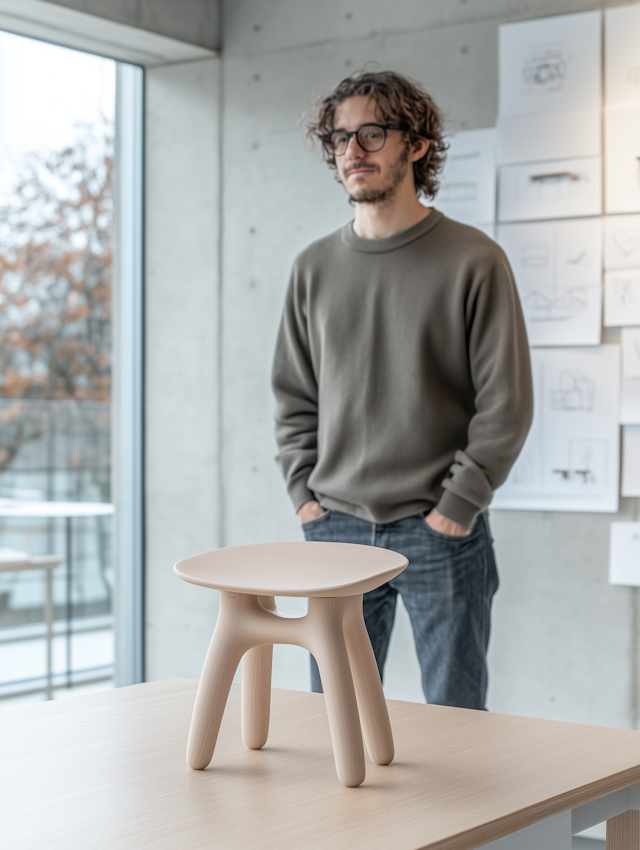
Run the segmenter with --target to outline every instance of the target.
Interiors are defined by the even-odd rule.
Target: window
[[[138,67],[0,32],[0,698],[10,701],[60,695],[69,689],[107,687],[115,682],[114,593],[121,595],[117,633],[118,677],[122,684],[142,679],[141,415],[142,239],[142,71]],[[60,556],[59,567],[41,560],[46,556]],[[50,575],[51,605],[46,606]]]

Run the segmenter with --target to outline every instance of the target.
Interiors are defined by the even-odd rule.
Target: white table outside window
[[[46,586],[44,612],[46,631],[46,678],[47,684],[46,691],[47,699],[52,699],[52,632],[53,610],[52,587],[52,571],[62,563],[62,557],[54,555],[31,556],[27,553],[7,548],[0,548],[0,572],[17,572],[31,570],[44,570],[46,577]]]
[[[112,515],[115,509],[112,503],[92,502],[38,501],[10,499],[0,499],[0,517],[49,518],[65,518],[66,594],[66,685],[70,687],[72,683],[71,656],[71,646],[73,607],[72,592],[73,570],[72,521],[73,517],[84,517]],[[48,689],[50,692],[51,684],[49,677]]]

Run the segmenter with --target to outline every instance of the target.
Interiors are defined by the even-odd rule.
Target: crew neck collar
[[[367,239],[359,237],[353,232],[353,221],[349,222],[342,230],[342,238],[344,243],[354,250],[367,253],[381,253],[399,249],[421,237],[437,225],[443,214],[432,208],[430,214],[414,225],[390,236],[378,239]]]

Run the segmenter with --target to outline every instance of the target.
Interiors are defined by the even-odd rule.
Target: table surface
[[[7,499],[0,499],[0,517],[44,517],[48,518],[61,517],[72,517],[110,515],[114,513],[114,505],[110,503],[94,502],[80,502],[46,501]]]
[[[239,724],[240,687],[234,685],[211,766],[203,772],[190,771],[185,762],[186,739],[197,682],[175,679],[0,711],[0,829],[3,850],[114,848],[120,849],[226,848],[366,850],[468,850],[553,815],[640,781],[640,736],[639,732],[392,701],[388,703],[396,746],[396,760],[388,767],[367,764],[367,778],[360,788],[344,788],[336,778],[323,695],[273,690],[271,735],[264,751],[248,751],[241,742]]]

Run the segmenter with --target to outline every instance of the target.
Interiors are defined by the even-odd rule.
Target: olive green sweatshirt
[[[479,230],[454,222],[434,209],[422,222],[384,239],[369,240],[356,237],[350,224],[307,248],[295,261],[276,347],[273,371],[278,457],[296,511],[306,500],[317,499],[322,506],[378,523],[390,522],[434,507],[446,517],[468,528],[489,504],[494,490],[504,481],[523,444],[531,423],[533,403],[529,350],[520,304],[509,263],[500,247]]]

